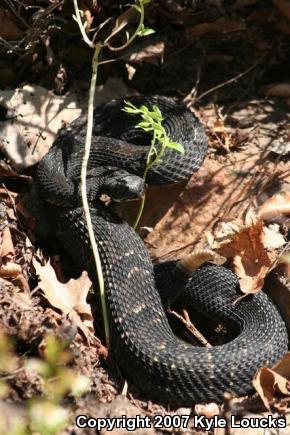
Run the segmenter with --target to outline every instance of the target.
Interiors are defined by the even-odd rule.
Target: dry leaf
[[[126,55],[122,58],[132,63],[140,64],[144,62],[149,63],[154,65],[158,65],[163,62],[165,47],[165,41],[158,41],[154,43],[150,43],[146,40],[139,45],[139,47],[133,46],[135,47],[127,51]]]
[[[5,227],[0,235],[0,259],[2,259],[8,256],[11,257],[15,255],[15,252],[13,243],[10,230],[8,226],[5,226]]]
[[[68,123],[80,115],[81,109],[78,107],[76,95],[72,94],[64,97],[60,96],[56,96],[46,89],[39,86],[25,85],[24,87],[9,91],[0,91],[0,105],[8,110],[7,120],[0,122],[0,145],[1,149],[9,158],[12,164],[18,168],[25,168],[38,162],[43,155],[45,155],[52,143],[58,130],[63,126],[63,123]]]
[[[27,281],[27,280],[22,273],[19,273],[14,279],[13,277],[13,284],[17,286],[19,289],[27,294],[30,294],[30,287]]]
[[[218,232],[215,240],[214,247],[218,253],[232,260],[233,270],[240,279],[241,290],[245,293],[253,293],[259,291],[263,286],[265,277],[276,257],[276,253],[266,251],[263,238],[264,224],[261,220],[249,226],[242,226],[240,221],[226,224],[225,223],[220,237]],[[225,228],[228,228],[228,233],[225,232]]]
[[[260,219],[267,221],[275,221],[281,224],[281,219],[284,221],[287,215],[290,215],[290,192],[282,192],[277,194],[272,196],[272,197],[265,201],[259,209],[258,216],[259,214]]]
[[[289,20],[290,20],[290,5],[288,0],[272,0],[272,1],[282,14]]]
[[[0,9],[0,37],[7,40],[17,40],[21,38],[23,34],[23,32],[14,22],[10,12],[8,10],[4,9]]]
[[[280,265],[274,270],[270,273],[265,282],[265,285],[263,291],[273,300],[279,311],[287,327],[288,333],[290,333],[290,281],[289,277],[287,280],[287,270],[285,274],[282,269],[289,267],[289,265]],[[279,258],[279,264],[281,259],[285,253]],[[287,284],[289,278],[289,286]],[[289,276],[290,278],[290,269],[289,271]]]
[[[227,152],[229,152],[231,147],[234,145],[232,137],[226,130],[224,123],[224,120],[220,117],[219,117],[215,119],[212,130],[211,131],[216,138],[217,140],[217,144],[216,144],[219,149],[221,145]]]
[[[82,0],[81,0],[79,4],[79,8],[82,10],[86,21],[85,26],[86,24],[86,32],[89,32],[90,29],[93,21],[93,17],[90,11],[89,6],[86,1]]]
[[[45,88],[39,86],[25,85],[24,87],[11,91],[0,91],[0,105],[8,110],[8,120],[0,122],[0,149],[7,155],[14,167],[21,169],[26,168],[36,163],[46,154],[53,142],[58,131],[64,124],[67,125],[75,119],[81,114],[81,107],[75,94],[71,94],[64,96],[56,96]],[[132,93],[132,91],[122,80],[110,77],[104,85],[97,86],[95,98],[94,102],[95,106],[114,99],[119,98]]]
[[[88,292],[91,286],[91,282],[86,272],[85,272],[77,279],[71,279],[65,284],[59,282],[53,268],[49,262],[43,266],[34,258],[33,262],[36,272],[39,276],[40,280],[39,285],[45,297],[52,306],[58,309],[69,317],[73,323],[75,323],[89,342],[93,336],[93,319],[90,307],[86,300]]]
[[[115,77],[110,77],[104,85],[100,85],[95,88],[97,92],[95,96],[94,105],[96,106],[100,104],[105,103],[113,99],[121,98],[134,93],[132,89],[125,84],[123,80]]]
[[[279,141],[275,143],[270,147],[270,151],[278,155],[285,156],[289,154],[290,154],[290,142],[283,142]]]
[[[279,259],[279,264],[283,264],[290,265],[290,250],[288,250],[284,252],[283,253]]]
[[[232,11],[246,7],[253,4],[257,3],[257,0],[236,0],[232,7],[231,8]]]
[[[264,367],[258,371],[253,380],[253,384],[255,388],[262,400],[264,404],[267,409],[271,410],[271,406],[275,400],[276,396],[280,394],[290,396],[290,351],[272,368]]]
[[[137,11],[133,8],[130,8],[123,13],[116,19],[115,24],[111,32],[110,33],[110,40],[127,26],[136,16]]]
[[[198,24],[193,27],[187,27],[184,32],[185,41],[189,42],[196,38],[204,35],[210,33],[229,33],[244,30],[245,28],[245,22],[235,20],[222,17],[213,22],[210,22]]]
[[[278,224],[274,224],[267,226],[264,227],[263,232],[263,246],[269,251],[270,251],[281,248],[282,247],[286,244],[286,242],[283,236],[280,232],[279,230],[280,228]]]
[[[22,269],[20,265],[15,263],[11,261],[1,265],[0,272],[0,277],[5,278],[15,278],[20,274],[22,273]]]
[[[253,21],[257,24],[264,27],[268,27],[271,31],[274,29],[279,32],[286,34],[290,34],[290,23],[288,19],[277,9],[276,11],[271,8],[267,8],[263,9],[256,9],[247,17],[248,21]]]
[[[211,418],[215,416],[220,414],[220,410],[218,405],[216,403],[212,402],[213,403],[208,403],[204,405],[199,404],[195,405],[195,407],[194,409],[196,414],[199,415],[203,415],[208,418]]]
[[[1,160],[0,163],[0,176],[3,177],[10,177],[17,178],[29,181],[30,180],[32,180],[32,177],[25,175],[19,173],[14,170],[8,163],[3,160]]]
[[[290,85],[289,81],[284,83],[276,83],[268,84],[268,85],[261,88],[261,90],[265,95],[269,96],[285,98],[289,98],[290,96]]]

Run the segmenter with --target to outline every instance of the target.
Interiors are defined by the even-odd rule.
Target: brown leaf
[[[282,248],[286,243],[286,242],[283,236],[280,232],[280,228],[278,224],[272,224],[264,227],[263,232],[263,246],[268,250],[266,251],[271,251]]]
[[[272,369],[264,367],[258,371],[253,380],[253,384],[255,388],[262,400],[267,409],[271,410],[271,406],[274,402],[277,397],[277,393],[279,396],[280,394],[290,396],[290,351],[282,358],[282,360],[275,365],[274,365]]]
[[[290,34],[290,23],[288,19],[281,13],[277,9],[276,11],[271,8],[265,8],[264,10],[262,9],[256,10],[248,16],[248,21],[253,21],[259,25],[266,27],[272,30],[273,28],[277,31],[286,34]]]
[[[264,202],[259,209],[258,216],[259,214],[260,219],[267,221],[275,221],[279,223],[285,221],[287,215],[290,215],[290,192],[281,192],[274,195]]]
[[[290,333],[290,266],[290,252],[284,252],[284,254],[280,257],[279,261],[279,265],[270,273],[265,282],[265,286],[263,290],[274,302],[278,309],[287,327],[288,333]],[[283,257],[289,255],[289,264],[283,264]]]
[[[90,30],[92,22],[93,22],[93,18],[89,8],[89,6],[85,0],[80,0],[79,7],[83,12],[86,22],[86,32],[88,32]]]
[[[111,32],[110,33],[109,38],[110,40],[121,31],[135,18],[137,13],[135,9],[134,8],[130,8],[123,13],[116,19],[115,24]]]
[[[10,230],[8,226],[5,226],[5,227],[0,235],[0,259],[2,259],[8,256],[11,258],[11,257],[15,255],[15,252],[13,243]]]
[[[65,123],[69,123],[82,113],[78,105],[76,96],[72,94],[65,96],[55,96],[45,88],[38,86],[26,85],[21,88],[14,90],[1,91],[0,96],[0,105],[8,110],[8,114],[13,114],[6,119],[0,122],[0,141],[1,149],[9,158],[14,167],[22,168],[30,166],[36,163],[45,155],[53,141],[58,131]]]
[[[253,4],[257,3],[257,0],[236,0],[232,7],[231,8],[232,11],[246,7]]]
[[[246,25],[241,21],[239,21],[223,17],[222,17],[213,22],[209,22],[198,24],[193,27],[187,27],[184,32],[185,41],[190,42],[191,40],[209,33],[229,33],[244,30]]]
[[[211,403],[203,404],[196,404],[194,410],[197,415],[203,415],[208,418],[211,418],[215,416],[220,414],[220,410],[218,405],[216,403],[212,402]]]
[[[0,272],[0,277],[5,278],[14,278],[18,277],[18,275],[22,273],[22,269],[20,265],[15,263],[11,261],[10,261],[3,264],[1,265]]]
[[[93,337],[93,319],[90,306],[87,304],[86,300],[88,292],[91,286],[91,282],[86,272],[85,272],[77,279],[71,279],[65,284],[59,282],[53,268],[49,262],[43,266],[34,258],[33,260],[33,264],[40,279],[39,286],[43,292],[44,296],[52,306],[58,309],[69,317],[73,323],[75,323],[89,342]]]
[[[4,9],[0,9],[0,37],[7,40],[17,40],[21,38],[23,34],[23,32],[15,23],[11,14],[8,10]]]
[[[276,83],[269,84],[261,88],[261,92],[268,96],[271,96],[285,98],[289,98],[290,96],[290,83],[288,82]]]
[[[290,154],[290,142],[288,141],[283,141],[283,142],[279,140],[279,141],[274,142],[272,146],[271,144],[270,151],[276,154],[281,156],[285,156]],[[288,138],[289,140],[289,136],[288,134]],[[290,131],[289,132],[290,134]]]
[[[276,253],[266,251],[263,240],[264,234],[264,224],[261,220],[251,225],[246,226],[239,221],[234,222],[223,225],[223,230],[219,241],[218,232],[215,237],[216,241],[213,246],[219,254],[224,256],[232,260],[233,270],[239,278],[241,289],[245,294],[257,292],[263,287],[264,279],[272,264],[276,256]],[[226,232],[227,224],[229,226],[228,235]]]
[[[1,160],[0,163],[0,176],[3,177],[7,177],[20,178],[28,181],[29,179],[32,180],[32,178],[28,176],[24,175],[21,174],[15,171],[8,163],[3,160]],[[1,80],[1,76],[0,78]]]
[[[158,41],[154,43],[150,43],[147,41],[145,41],[140,44],[139,48],[135,46],[134,48],[127,52],[126,56],[122,57],[126,60],[133,63],[139,64],[144,62],[149,63],[154,65],[158,65],[163,62],[164,53],[165,49],[165,41]]]
[[[284,16],[289,20],[290,20],[290,6],[289,1],[285,0],[272,0],[275,5]]]
[[[225,126],[223,118],[218,114],[216,115],[218,115],[213,124],[211,132],[213,134],[215,141],[214,145],[218,148],[222,147],[223,148],[228,152],[230,151],[230,148],[234,146],[234,142],[232,138],[231,134],[228,133]]]

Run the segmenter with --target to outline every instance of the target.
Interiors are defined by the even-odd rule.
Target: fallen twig
[[[183,310],[183,316],[178,313],[174,311],[169,309],[168,312],[173,315],[181,321],[186,327],[202,345],[208,348],[211,348],[212,346],[208,341],[198,330],[193,324],[190,319],[188,312],[184,309]]]

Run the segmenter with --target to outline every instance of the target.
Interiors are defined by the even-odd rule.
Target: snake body
[[[148,148],[148,135],[133,126],[139,121],[122,111],[124,100],[117,100],[95,108],[93,137],[89,161],[87,182],[91,216],[103,268],[110,327],[110,347],[116,361],[127,378],[152,399],[181,406],[212,400],[221,402],[226,391],[238,396],[249,393],[252,389],[251,383],[254,373],[265,364],[273,364],[287,351],[288,341],[285,325],[273,304],[264,293],[250,295],[237,304],[232,304],[241,293],[236,275],[224,268],[210,263],[199,268],[188,281],[179,297],[189,305],[194,304],[202,311],[233,327],[237,336],[228,343],[210,348],[195,347],[177,338],[170,328],[162,302],[166,297],[166,291],[172,294],[179,286],[174,266],[165,273],[155,276],[152,262],[142,241],[132,228],[99,200],[100,193],[104,192],[121,199],[137,196],[143,192],[144,184],[141,178],[144,170]],[[68,252],[79,266],[88,271],[93,282],[97,284],[94,264],[80,200],[79,180],[87,117],[83,116],[72,123],[69,129],[62,130],[48,154],[39,162],[37,173],[37,182],[41,193],[47,203],[56,235]],[[138,106],[145,103],[148,107],[157,104],[164,116],[164,126],[171,139],[183,144],[185,151],[184,157],[172,150],[166,150],[161,164],[154,165],[148,175],[148,182],[154,184],[173,182],[186,179],[200,167],[207,150],[207,141],[203,128],[194,115],[183,107],[164,97],[129,97],[129,101]],[[158,288],[162,290],[162,301]]]

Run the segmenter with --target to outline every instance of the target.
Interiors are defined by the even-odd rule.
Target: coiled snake
[[[256,371],[265,364],[273,364],[287,351],[288,341],[285,326],[272,302],[262,293],[251,295],[234,305],[234,301],[240,293],[237,277],[225,268],[211,264],[200,267],[188,281],[185,289],[180,296],[188,304],[194,304],[201,310],[233,326],[237,332],[236,338],[225,344],[211,348],[195,347],[177,338],[170,328],[162,303],[166,298],[166,291],[172,295],[179,289],[182,278],[174,265],[165,273],[159,273],[155,279],[153,266],[143,242],[131,227],[123,221],[98,199],[103,191],[117,200],[140,196],[145,188],[142,179],[148,148],[148,135],[133,126],[139,121],[122,111],[124,100],[110,102],[95,109],[93,137],[88,168],[87,188],[94,230],[100,253],[104,275],[110,325],[111,351],[127,379],[131,381],[152,399],[178,405],[190,405],[195,402],[214,400],[221,402],[226,391],[239,396],[251,391],[251,381]],[[78,265],[88,271],[94,283],[96,283],[95,269],[80,201],[80,172],[86,126],[86,117],[82,116],[72,123],[70,128],[61,131],[51,149],[38,165],[37,180],[41,194],[47,202],[56,236]],[[145,103],[148,107],[157,104],[164,116],[164,126],[172,140],[182,143],[185,149],[184,157],[173,150],[166,150],[161,164],[153,166],[148,175],[148,182],[154,184],[170,183],[186,179],[200,167],[207,150],[207,140],[202,126],[192,113],[164,97],[129,97],[129,101],[138,106]],[[158,288],[162,289],[162,302]]]

